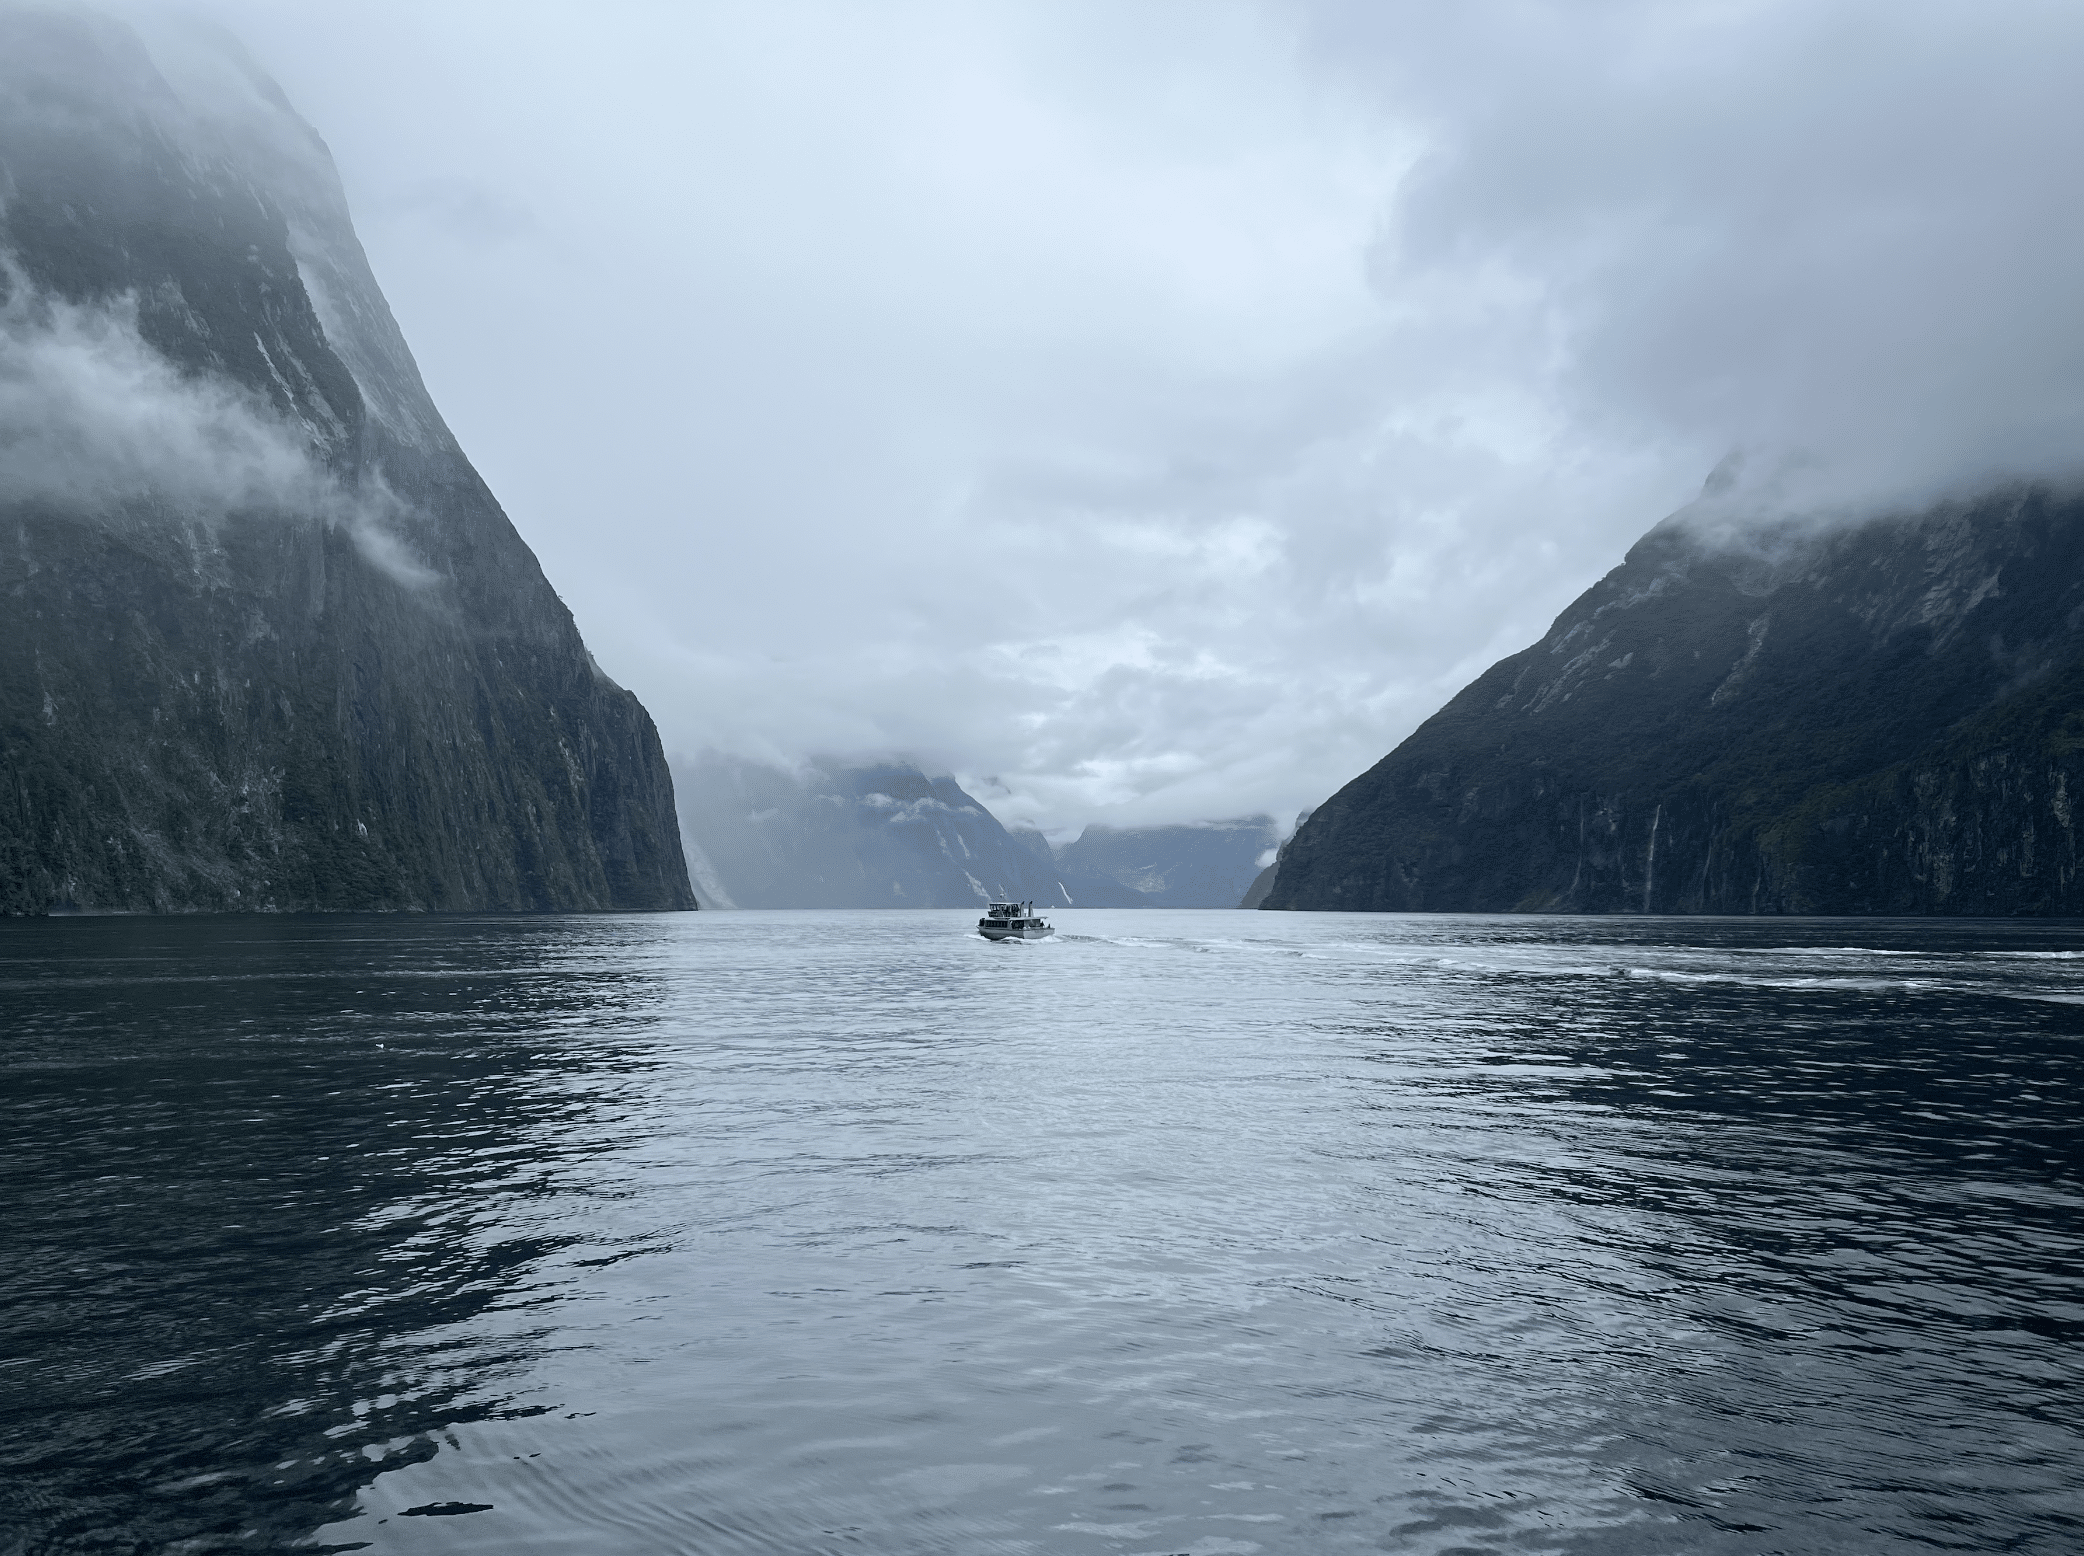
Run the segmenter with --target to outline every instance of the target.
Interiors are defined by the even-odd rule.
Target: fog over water
[[[653,709],[670,750],[905,755],[954,771],[1007,820],[1162,822],[1300,808],[1361,771],[1489,661],[1520,646],[1738,447],[1788,504],[1839,511],[2075,465],[2084,406],[2084,210],[2070,197],[2084,161],[2077,8],[1810,3],[986,5],[308,4],[207,0],[331,143],[370,256],[442,409],[575,611],[600,661]]]

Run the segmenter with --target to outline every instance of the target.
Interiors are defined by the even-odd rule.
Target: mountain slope
[[[1913,516],[1830,530],[1718,526],[1711,503],[1666,521],[1561,616],[1543,641],[1493,667],[1377,765],[1319,807],[1286,849],[1266,908],[1458,911],[2061,914],[2084,912],[2074,816],[2084,772],[2084,500],[2042,488],[2020,488]]]
[[[1290,839],[1279,844],[1274,859],[1255,875],[1237,906],[1244,909],[1257,909],[1265,906],[1277,880],[1282,862],[1287,856],[1294,833],[1290,832]],[[1295,825],[1297,831],[1307,822],[1312,812],[1307,808],[1297,814]]]
[[[325,146],[227,39],[178,29],[152,39],[82,11],[0,6],[0,698],[0,911],[295,909],[651,909],[691,907],[669,776],[649,715],[593,664],[564,605],[440,419],[363,257]]]

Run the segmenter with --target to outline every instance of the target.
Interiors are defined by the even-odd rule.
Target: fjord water
[[[2084,929],[2042,922],[1558,919],[1063,911],[1055,942],[986,945],[959,912],[751,913],[612,918],[65,920],[0,928],[5,1235],[0,1247],[0,1548],[10,1552],[1198,1552],[2071,1552],[2084,1547],[2084,1087]]]

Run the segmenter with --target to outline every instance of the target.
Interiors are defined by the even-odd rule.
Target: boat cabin
[[[1024,940],[1046,938],[1054,933],[1053,929],[1035,913],[1033,902],[995,902],[989,904],[986,915],[978,921],[978,930],[985,938],[993,940],[1018,939]]]

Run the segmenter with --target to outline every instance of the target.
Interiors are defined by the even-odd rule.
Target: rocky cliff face
[[[2084,791],[2084,498],[2027,487],[1914,516],[1833,529],[1717,527],[1711,503],[1662,524],[1559,618],[1545,640],[1492,668],[1381,762],[1317,809],[1284,852],[1267,908],[1676,913],[2084,914],[2076,822]]]
[[[80,11],[0,8],[0,911],[299,909],[655,909],[692,907],[666,764],[648,714],[592,663],[566,610],[436,412],[361,253],[325,146],[229,41],[200,33],[138,34]]]

